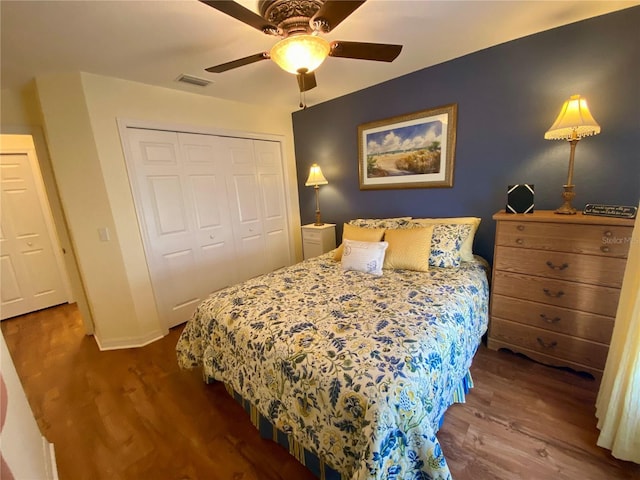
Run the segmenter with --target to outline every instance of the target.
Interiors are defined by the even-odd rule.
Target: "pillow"
[[[429,264],[433,266],[445,268],[448,267],[459,267],[461,260],[461,247],[464,239],[468,237],[472,227],[470,224],[436,224],[434,228],[432,237]]]
[[[396,217],[394,218],[366,219],[353,219],[348,222],[351,225],[367,228],[399,228],[403,227],[410,226],[410,221],[412,217]]]
[[[353,270],[368,273],[379,276],[382,275],[382,269],[386,250],[388,246],[388,242],[373,242],[357,241],[346,239],[343,241],[344,249],[342,260],[342,266],[343,270]]]
[[[429,268],[429,262],[431,247],[432,235],[435,226],[431,225],[426,227],[417,227],[409,229],[388,229],[385,233],[384,239],[389,245],[385,255],[383,268],[388,269],[402,269],[426,272]]]
[[[472,226],[471,230],[466,239],[464,239],[461,248],[461,261],[474,261],[473,252],[473,246],[474,238],[481,220],[479,217],[454,217],[452,218],[429,218],[413,219],[411,223],[422,225],[449,224],[468,224]]]
[[[385,230],[384,228],[367,228],[359,227],[345,223],[343,226],[343,243],[345,239],[360,241],[375,242],[381,241]],[[334,254],[334,259],[339,261],[342,257],[343,251],[343,244],[341,244],[336,250]]]

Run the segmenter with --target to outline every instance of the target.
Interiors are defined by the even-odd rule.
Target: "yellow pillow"
[[[343,226],[343,240],[346,239],[358,241],[373,242],[377,242],[381,241],[385,231],[385,228],[367,228],[354,226],[346,223]],[[334,260],[341,260],[344,247],[342,243],[336,250],[334,254]]]
[[[431,242],[434,226],[434,224],[426,227],[419,227],[408,229],[390,229],[386,230],[384,239],[389,245],[384,260],[383,268],[388,269],[402,269],[426,272],[429,268],[429,260],[431,249]]]
[[[462,261],[474,261],[473,252],[473,243],[476,232],[481,221],[481,218],[477,217],[453,217],[451,218],[430,218],[412,219],[411,222],[421,226],[424,225],[447,224],[469,224],[472,226],[470,234],[468,236],[463,242],[460,249],[460,256]]]

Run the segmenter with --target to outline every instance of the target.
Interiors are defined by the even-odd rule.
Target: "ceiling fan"
[[[317,86],[314,70],[320,66],[327,56],[367,60],[391,62],[400,54],[403,45],[340,41],[329,42],[320,35],[330,32],[367,0],[258,0],[259,15],[232,0],[199,0],[203,3],[244,23],[268,35],[282,37],[268,52],[263,52],[207,68],[208,72],[219,73],[267,59],[271,59],[284,70],[297,76],[298,84],[301,94]]]

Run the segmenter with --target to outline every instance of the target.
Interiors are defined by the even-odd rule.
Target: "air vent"
[[[202,87],[208,86],[212,82],[208,80],[190,75],[186,74],[182,74],[175,80],[177,81],[194,85]]]

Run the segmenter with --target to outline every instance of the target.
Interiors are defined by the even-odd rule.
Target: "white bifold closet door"
[[[284,199],[284,186],[280,148],[280,144],[276,142],[241,139],[228,137],[221,139],[228,164],[227,188],[231,210],[231,220],[238,260],[237,265],[241,279],[247,279],[290,264],[288,227]]]
[[[158,312],[169,328],[188,320],[196,307],[210,293],[235,283],[289,264],[290,253],[280,142],[130,128],[126,128],[130,151],[126,158]]]

